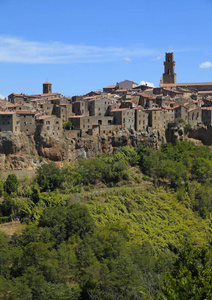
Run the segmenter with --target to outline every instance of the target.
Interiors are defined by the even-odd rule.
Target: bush
[[[63,123],[63,128],[66,130],[71,130],[72,126],[72,123],[70,121],[68,122]]]
[[[49,164],[44,164],[41,166],[37,168],[36,173],[37,173],[36,180],[41,189],[41,191],[52,191],[60,187],[60,186],[62,182],[62,178],[60,170],[54,163],[47,163]]]
[[[135,180],[138,184],[139,183],[141,182],[141,178],[137,176],[136,175]]]
[[[16,175],[14,174],[9,174],[5,182],[4,187],[5,192],[7,192],[9,194],[16,192],[19,184],[19,182]]]

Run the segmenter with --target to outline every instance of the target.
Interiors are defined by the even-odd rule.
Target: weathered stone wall
[[[0,170],[19,170],[21,169],[32,170],[42,163],[42,160],[47,161],[54,161],[59,163],[72,162],[82,157],[85,158],[93,158],[101,153],[112,153],[118,146],[129,145],[135,146],[138,142],[143,142],[154,145],[158,147],[158,141],[162,141],[160,137],[154,133],[147,134],[129,133],[126,129],[126,131],[113,132],[111,135],[102,134],[99,136],[89,136],[73,138],[70,138],[66,135],[59,139],[42,133],[43,132],[38,132],[33,136],[27,136],[23,133],[18,134],[10,132],[4,133],[0,133]]]

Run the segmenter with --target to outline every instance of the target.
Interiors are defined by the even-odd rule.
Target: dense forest
[[[21,220],[22,232],[8,235],[0,230],[0,299],[22,300],[35,299],[62,299],[91,299],[95,300],[142,299],[212,299],[212,241],[212,188],[211,184],[212,170],[212,151],[207,146],[195,146],[192,142],[182,141],[175,144],[163,144],[158,151],[143,143],[134,148],[126,146],[118,148],[112,155],[102,154],[91,160],[82,159],[71,165],[64,165],[61,169],[53,163],[44,164],[36,170],[36,177],[19,179],[13,174],[0,181],[0,223],[6,223],[15,220]]]

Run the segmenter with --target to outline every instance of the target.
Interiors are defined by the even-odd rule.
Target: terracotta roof
[[[115,85],[110,85],[106,87],[103,88],[115,88],[117,86]]]
[[[17,113],[13,111],[3,111],[5,112],[1,111],[0,110],[0,114],[3,115],[9,115]]]
[[[123,108],[121,109],[114,109],[109,112],[115,112],[127,110],[127,108]]]
[[[208,94],[206,93],[211,94],[212,94],[212,91],[198,91],[198,94]]]
[[[53,117],[55,116],[51,115],[42,115],[44,116],[40,116],[38,119],[40,120]]]
[[[212,107],[201,107],[202,110],[212,110]]]
[[[170,84],[166,83],[162,84],[161,87],[167,87],[165,86],[170,87],[185,86],[205,86],[203,85],[207,86],[212,85],[212,82],[203,82],[201,83],[175,83],[177,84],[168,83]]]
[[[158,107],[154,108],[149,108],[145,110],[150,111],[152,111],[157,110],[157,111],[161,110],[162,111],[164,109],[160,108],[156,108]]]
[[[28,110],[26,111],[20,110],[16,112],[19,114],[36,114],[36,111],[32,111]]]
[[[51,83],[47,82],[43,83],[44,84],[48,84],[53,85]]]

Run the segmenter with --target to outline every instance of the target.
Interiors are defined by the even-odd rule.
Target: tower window
[[[168,58],[168,62],[171,62],[171,58],[169,56]]]
[[[170,69],[168,69],[167,74],[170,75]]]

